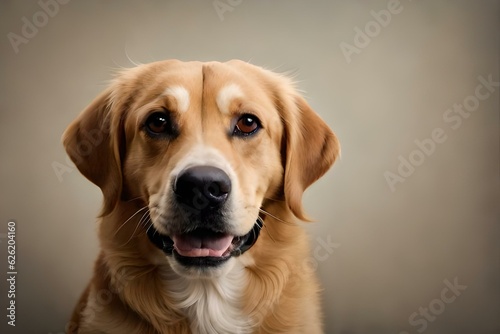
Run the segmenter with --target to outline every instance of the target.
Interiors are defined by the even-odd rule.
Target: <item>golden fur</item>
[[[140,66],[122,72],[112,83],[66,130],[62,140],[69,155],[84,176],[101,188],[104,200],[99,226],[100,254],[97,260],[93,277],[77,306],[68,327],[70,333],[305,333],[322,333],[322,319],[318,294],[319,286],[314,273],[308,265],[309,249],[307,234],[295,219],[307,220],[301,204],[303,191],[328,170],[339,153],[339,144],[334,134],[296,91],[288,78],[240,61],[200,63],[170,60]],[[159,223],[168,210],[164,206],[170,174],[187,160],[206,155],[212,149],[215,153],[208,160],[223,160],[235,187],[231,211],[235,218],[235,230],[248,232],[259,215],[265,224],[255,245],[241,256],[233,258],[222,270],[197,275],[195,271],[184,271],[149,241],[145,231],[153,224],[158,229],[170,222]],[[153,140],[145,135],[140,125],[149,112],[163,108],[174,115],[179,135],[174,139]],[[262,121],[262,131],[250,138],[236,138],[229,136],[227,130],[235,116],[249,111]],[[217,100],[217,93],[228,84],[237,84],[242,93],[228,101],[228,112],[220,112]],[[166,87],[181,86],[189,93],[189,103],[164,94]]]

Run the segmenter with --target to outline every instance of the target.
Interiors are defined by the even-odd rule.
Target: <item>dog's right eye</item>
[[[146,131],[149,135],[155,136],[159,136],[163,135],[170,134],[172,127],[169,115],[164,112],[154,112],[153,114],[149,115],[145,122],[144,127]]]

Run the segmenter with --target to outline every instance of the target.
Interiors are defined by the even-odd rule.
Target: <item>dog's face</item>
[[[127,148],[123,171],[128,198],[146,198],[153,224],[149,232],[154,231],[151,238],[172,247],[171,263],[178,271],[219,266],[241,251],[254,238],[259,210],[265,197],[273,197],[280,184],[283,171],[280,155],[282,128],[279,113],[273,111],[273,102],[260,85],[243,73],[223,64],[216,63],[207,65],[198,63],[164,66],[154,71],[156,84],[137,96],[125,121]],[[138,81],[145,80],[151,73],[140,73]],[[131,83],[138,88],[141,84]]]
[[[165,61],[137,67],[122,74],[68,129],[64,137],[64,143],[70,156],[83,174],[102,189],[104,196],[103,216],[129,202],[141,202],[149,213],[150,223],[144,226],[151,242],[164,251],[171,266],[178,273],[184,275],[220,275],[230,268],[233,260],[251,247],[256,241],[263,223],[259,215],[266,201],[283,201],[287,209],[300,218],[304,218],[301,205],[302,192],[328,169],[333,162],[339,150],[337,139],[326,125],[294,90],[288,79],[243,62],[212,63]]]

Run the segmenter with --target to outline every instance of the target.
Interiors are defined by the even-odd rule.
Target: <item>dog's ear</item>
[[[285,168],[284,181],[284,189],[285,199],[289,208],[296,217],[305,221],[309,221],[303,210],[302,203],[302,197],[304,190],[323,175],[331,166],[340,153],[340,146],[336,136],[328,126],[308,104],[302,96],[295,93],[281,105],[285,131],[283,143],[284,147],[283,151]]]
[[[105,92],[101,93],[68,127],[62,137],[63,144],[69,156],[81,173],[92,182],[101,188],[104,199],[104,204],[100,216],[105,216],[113,210],[121,195],[122,185],[120,154],[120,116],[112,114],[112,89],[108,88]]]

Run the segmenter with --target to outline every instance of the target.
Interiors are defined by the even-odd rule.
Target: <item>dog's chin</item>
[[[197,228],[191,231],[171,235],[166,235],[159,232],[153,225],[148,228],[147,233],[150,241],[167,255],[168,262],[176,273],[183,276],[192,277],[211,277],[223,275],[234,265],[233,259],[241,255],[251,248],[258,239],[262,225],[261,221],[257,220],[253,227],[247,234],[240,236],[236,236],[223,232],[219,232],[206,228]]]
[[[215,266],[211,265],[204,265],[202,262],[197,265],[187,265],[179,260],[179,259],[174,252],[173,256],[167,256],[167,261],[174,272],[178,275],[187,278],[192,279],[196,279],[200,278],[205,279],[212,278],[216,278],[225,276],[234,266],[238,258],[229,257],[225,259]]]

